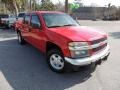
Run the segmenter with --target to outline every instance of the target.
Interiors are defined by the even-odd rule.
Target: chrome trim
[[[66,57],[65,56],[65,61],[73,65],[76,65],[81,66],[91,64],[93,62],[95,62],[99,60],[104,58],[104,57],[108,56],[110,52],[110,48],[108,44],[107,47],[103,50],[100,52],[95,54],[90,57],[83,58],[75,59],[70,58]]]
[[[78,50],[89,50],[91,48],[89,46],[85,46],[79,47],[81,46],[71,47],[69,46],[70,51],[71,50],[75,50],[73,51]]]
[[[100,44],[106,44],[107,42],[107,40],[106,40],[104,41],[103,41],[99,43],[92,45],[91,44],[91,49],[97,48],[98,47],[102,45]]]
[[[69,46],[70,51],[71,50],[87,50],[96,48],[101,46],[101,44],[106,44],[107,42],[107,40],[105,40],[99,43],[88,46],[81,46],[83,47],[77,46],[75,47]]]

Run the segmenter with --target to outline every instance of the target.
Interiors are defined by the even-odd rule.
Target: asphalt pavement
[[[120,21],[111,21],[113,22],[107,21],[79,21],[82,26],[87,26],[103,31],[107,32],[109,36],[108,42],[109,42],[111,48],[111,52],[110,56],[107,61],[103,63],[104,64],[97,66],[94,71],[94,68],[82,68],[77,72],[67,72],[62,74],[58,74],[54,72],[51,71],[48,67],[46,63],[44,54],[43,54],[38,50],[32,46],[28,44],[27,44],[23,46],[19,45],[18,41],[17,40],[17,36],[15,31],[10,29],[0,29],[0,90],[120,90]]]

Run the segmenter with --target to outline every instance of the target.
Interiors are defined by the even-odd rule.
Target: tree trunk
[[[15,9],[15,14],[18,15],[19,11],[16,3],[14,0],[13,4]]]
[[[3,9],[4,15],[6,12],[6,8],[4,3],[3,5]]]
[[[32,11],[32,1],[30,0],[30,11]]]
[[[65,12],[68,13],[68,0],[65,0]]]

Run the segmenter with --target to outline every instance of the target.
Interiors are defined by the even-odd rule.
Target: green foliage
[[[46,11],[52,11],[56,9],[54,4],[51,2],[49,1],[51,0],[42,0],[42,3],[41,4],[37,4],[36,1],[37,0],[31,0],[31,4],[30,5],[30,0],[0,0],[0,2],[4,3],[6,6],[7,10],[8,10],[12,13],[18,14],[16,13],[21,12],[35,10],[46,10],[44,11],[48,10]]]
[[[1,2],[5,4],[7,9],[11,12],[19,13],[17,12],[22,11],[23,11],[27,8],[26,5],[28,2],[28,0],[1,0]]]
[[[45,2],[41,4],[37,10],[40,10],[51,11],[55,10],[55,5],[51,2]]]
[[[77,9],[81,6],[79,4],[71,3],[73,4],[69,4],[69,6],[71,10]]]

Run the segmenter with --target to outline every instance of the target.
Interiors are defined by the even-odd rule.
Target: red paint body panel
[[[73,41],[91,41],[104,37],[105,34],[106,36],[106,34],[99,31],[97,31],[88,27],[78,26],[68,26],[64,27],[52,28],[48,29],[49,30],[63,36],[64,37],[68,38]]]
[[[16,26],[16,30],[21,30],[22,34],[22,35],[26,41],[27,41],[39,49],[43,52],[46,52],[46,42],[48,41],[53,43],[60,47],[65,57],[70,57],[70,52],[68,48],[68,43],[70,42],[77,41],[81,42],[79,41],[86,41],[90,42],[90,41],[104,37],[108,36],[105,33],[91,29],[91,28],[79,26],[68,26],[52,28],[47,28],[44,21],[42,15],[40,14],[45,13],[56,13],[63,14],[60,12],[55,12],[39,11],[35,11],[37,12],[33,12],[31,13],[36,13],[38,15],[42,25],[42,29],[34,30],[35,29],[31,29],[29,32],[30,25],[25,25],[21,22],[23,21],[17,21],[15,25]]]

